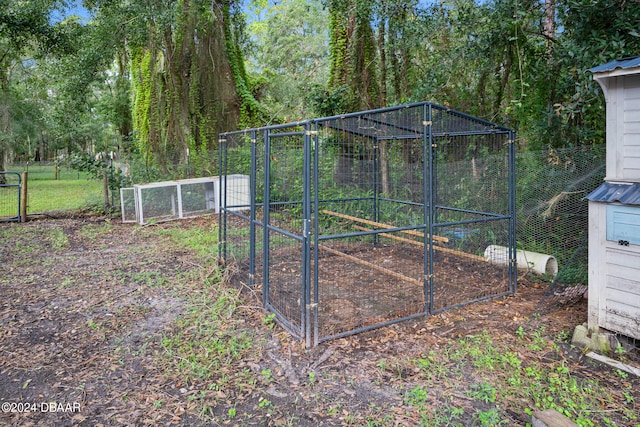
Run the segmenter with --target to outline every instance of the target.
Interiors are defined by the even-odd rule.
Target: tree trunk
[[[547,52],[549,55],[552,50],[552,43],[555,38],[555,0],[545,0],[544,5],[545,16],[544,23],[544,28],[543,33],[545,37]]]

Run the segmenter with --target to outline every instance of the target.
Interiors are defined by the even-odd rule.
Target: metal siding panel
[[[609,203],[618,202],[628,205],[640,205],[640,184],[616,184],[605,182],[585,197],[588,201]]]
[[[640,66],[640,57],[634,57],[630,58],[624,58],[616,60],[611,61],[607,63],[588,69],[593,73],[604,72],[614,70],[618,68],[624,69],[633,67]]]

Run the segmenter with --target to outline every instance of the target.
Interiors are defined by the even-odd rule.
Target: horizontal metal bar
[[[429,312],[422,312],[420,313],[376,324],[362,327],[341,333],[319,338],[319,342],[323,342],[345,337],[376,329],[411,320],[427,316]]]
[[[510,216],[505,216],[504,214],[500,214],[482,211],[477,211],[459,208],[448,207],[446,206],[439,205],[435,206],[436,209],[440,209],[446,211],[458,212],[474,214],[493,217],[505,218],[510,218]]]
[[[280,228],[270,225],[266,225],[265,228],[266,230],[273,231],[301,242],[303,241],[303,236],[296,235],[296,234]]]
[[[421,133],[417,133],[415,134],[400,135],[386,136],[378,136],[376,137],[378,141],[385,140],[400,140],[415,139],[419,139],[421,138],[425,135]]]
[[[386,198],[379,198],[379,201],[383,201],[401,204],[406,205],[424,207],[423,203],[407,201],[408,200],[402,200]]]
[[[267,303],[265,307],[267,310],[274,314],[277,322],[286,330],[290,333],[297,339],[303,339],[302,329],[294,324],[290,321],[283,315],[271,304]]]
[[[251,218],[249,216],[242,214],[237,211],[232,211],[228,210],[225,208],[221,208],[221,213],[224,212],[229,215],[233,215],[234,216],[245,220],[249,222],[251,222]]]
[[[274,133],[270,133],[268,134],[269,138],[283,137],[292,136],[304,136],[306,132],[302,131],[291,131],[293,132]]]
[[[473,130],[465,131],[443,132],[433,132],[432,136],[436,138],[441,138],[451,136],[464,136],[487,135],[497,135],[508,134],[509,132],[508,130],[494,129],[487,130]]]
[[[371,201],[375,199],[372,197],[361,197],[359,198],[353,198],[333,199],[322,199],[318,200],[318,203],[339,203],[343,202],[364,201]]]
[[[431,314],[435,314],[453,309],[454,309],[481,302],[490,300],[506,296],[512,295],[515,293],[512,291],[506,291],[501,293],[487,296],[476,299],[470,301],[449,306],[435,310],[431,310]]]
[[[499,217],[485,218],[473,220],[469,220],[455,221],[440,223],[434,223],[432,227],[440,227],[460,225],[468,224],[481,223],[510,219],[510,217]]]

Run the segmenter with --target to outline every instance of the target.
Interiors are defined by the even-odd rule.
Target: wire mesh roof
[[[422,112],[421,105],[416,105],[413,112],[408,112],[404,109],[363,112],[348,115],[316,120],[323,126],[361,136],[381,138],[403,138],[408,139],[421,138],[424,134],[426,126],[431,126],[434,136],[473,134],[483,134],[509,131],[508,129],[493,123],[450,109],[432,104],[432,121],[425,121]]]
[[[246,133],[251,131],[268,129],[272,131],[287,127],[302,126],[315,123],[322,127],[326,127],[356,135],[373,138],[388,138],[411,139],[424,137],[425,126],[432,126],[431,130],[434,136],[480,134],[505,133],[511,130],[503,126],[439,105],[429,102],[419,102],[404,105],[357,112],[285,124],[225,133],[220,135],[227,135],[235,133]],[[431,108],[431,121],[425,120],[427,113],[427,107]]]

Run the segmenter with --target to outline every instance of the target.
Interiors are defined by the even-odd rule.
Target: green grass
[[[33,180],[29,179],[28,186],[28,191],[27,214],[51,211],[59,211],[80,209],[89,206],[96,206],[102,204],[104,199],[103,192],[103,182],[96,180],[89,180],[83,179],[77,180]]]
[[[28,176],[30,181],[39,180],[55,180],[55,172],[53,164],[41,165],[37,165],[30,165],[27,167],[23,166],[17,167],[9,167],[8,170],[17,172],[28,171]],[[79,172],[67,167],[58,167],[58,180],[85,180],[89,178],[89,174],[85,172]]]
[[[588,427],[598,425],[597,417],[604,412],[614,413],[628,425],[638,425],[638,418],[631,406],[633,400],[631,383],[625,384],[619,392],[604,387],[595,379],[588,376],[576,375],[568,365],[556,342],[542,339],[545,327],[536,328],[518,328],[515,340],[495,340],[488,332],[450,340],[437,352],[431,351],[424,357],[412,360],[399,359],[378,364],[379,368],[400,380],[402,372],[416,372],[414,379],[419,385],[405,390],[405,405],[417,414],[421,426],[462,425],[458,418],[465,412],[460,408],[456,408],[456,412],[451,412],[449,407],[442,404],[435,408],[428,394],[429,390],[438,390],[437,394],[444,400],[452,395],[451,407],[464,402],[476,408],[472,414],[474,425],[487,426],[509,425],[506,409],[530,415],[537,410],[554,409],[572,419],[579,426]],[[523,360],[519,353],[536,352],[540,357],[528,357]],[[465,395],[468,400],[462,401],[456,396]],[[434,375],[434,371],[444,372],[444,376]]]
[[[242,394],[244,389],[253,389],[257,383],[269,384],[272,380],[271,370],[264,370],[259,374],[247,369],[238,370],[236,365],[242,360],[252,360],[257,352],[253,349],[263,346],[251,330],[247,330],[238,313],[240,301],[239,291],[222,283],[221,271],[215,266],[205,269],[208,275],[174,284],[181,294],[188,296],[185,311],[176,322],[173,329],[164,335],[161,345],[163,350],[161,360],[166,376],[184,385],[207,384],[199,394],[193,395],[191,404],[197,407],[201,418],[206,419],[213,415],[212,409],[220,403],[221,390],[230,395],[236,392]],[[217,251],[217,228],[213,223],[209,229],[172,227],[154,230],[159,235],[169,237],[173,243],[193,251],[196,255],[194,262],[203,265],[211,264]],[[269,413],[273,406],[269,400],[263,398],[260,402],[260,409]],[[205,288],[190,288],[189,282],[199,283]],[[235,408],[230,408],[228,414],[229,419],[235,417]]]
[[[92,179],[87,173],[79,172],[66,168],[60,168],[58,172],[58,180],[54,180],[54,165],[43,166],[38,165],[28,167],[27,193],[27,215],[31,214],[55,211],[62,211],[92,208],[102,208],[104,199],[102,180]],[[0,193],[0,217],[9,217],[17,214],[18,190],[11,188]],[[22,167],[8,169],[18,172],[22,172]]]

